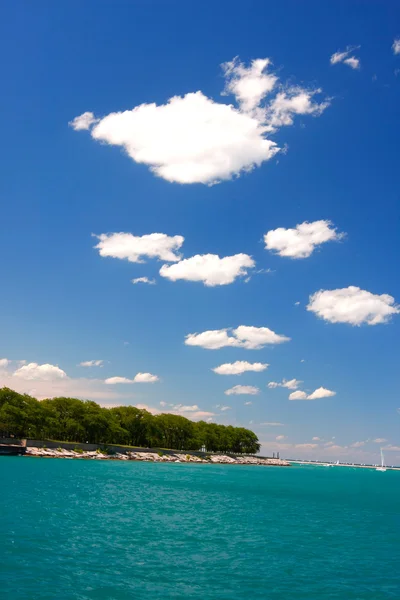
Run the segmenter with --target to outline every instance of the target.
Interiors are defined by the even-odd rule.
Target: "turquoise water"
[[[6,600],[148,600],[183,599],[220,600],[242,599],[283,600],[375,600],[400,598],[400,472],[380,473],[362,469],[303,467],[277,468],[207,465],[104,462],[14,457],[0,457],[0,596]]]

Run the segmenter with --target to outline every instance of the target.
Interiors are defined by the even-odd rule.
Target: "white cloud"
[[[309,223],[310,222],[304,222],[291,229],[279,228],[267,232],[264,236],[265,248],[271,251],[275,251],[279,256],[297,259],[306,258],[310,256],[318,246],[329,241],[336,241],[342,239],[343,234],[339,234],[333,224],[328,220],[320,220]]]
[[[312,392],[309,396],[308,394],[307,400],[312,400],[319,399],[327,397],[331,397],[336,395],[336,392],[327,389],[322,387],[321,387]]]
[[[343,63],[347,65],[353,69],[359,69],[360,65],[359,59],[353,56],[348,56],[360,47],[354,47],[348,46],[345,51],[339,51],[333,54],[330,59],[330,63],[333,65],[336,64]]]
[[[251,401],[248,401],[244,403],[245,406],[249,406],[253,404],[252,403]]]
[[[289,400],[303,400],[307,399],[307,395],[304,391],[298,390],[299,391],[292,392],[289,396]]]
[[[275,86],[278,80],[277,76],[271,73],[267,73],[266,70],[272,64],[269,59],[259,59],[253,60],[250,67],[246,68],[245,65],[236,58],[231,61],[224,63],[222,66],[226,79],[225,94],[231,94],[235,96],[243,111],[252,113],[259,107],[260,103],[265,97]]]
[[[363,441],[357,441],[353,443],[350,446],[350,447],[355,448],[363,447],[365,444],[365,442]]]
[[[30,363],[23,366],[18,369],[13,373],[13,377],[15,377],[26,380],[52,381],[67,378],[67,374],[61,369],[57,366],[49,364],[44,364],[40,365],[36,363]]]
[[[170,262],[179,261],[182,256],[176,252],[181,248],[184,241],[184,237],[178,235],[174,236],[169,236],[162,233],[156,233],[140,236],[135,236],[130,233],[119,232],[121,233],[113,233],[94,235],[100,241],[95,247],[99,252],[100,256],[120,259],[135,263],[140,263],[144,262],[144,258],[155,258]]]
[[[123,384],[129,384],[134,383],[133,379],[126,378],[126,377],[115,376],[113,377],[108,378],[103,382],[108,385]]]
[[[299,306],[300,304],[299,300],[298,302],[297,300],[294,304],[295,306]]]
[[[164,401],[160,401],[159,405],[163,407],[167,406],[167,403]]]
[[[320,438],[316,436],[312,438],[312,441],[322,441],[321,438]]]
[[[176,404],[178,405],[173,405],[172,407],[174,411],[183,412],[194,412],[199,411],[199,409],[198,405],[188,405]]]
[[[348,65],[350,67],[355,70],[360,68],[360,60],[357,58],[353,57],[349,57],[344,60],[343,63]]]
[[[292,390],[296,390],[302,382],[302,381],[295,379],[288,380],[284,379],[280,383],[276,382],[269,382],[268,384],[268,388],[273,389],[279,387],[287,388],[288,389]]]
[[[93,112],[86,112],[81,115],[73,119],[69,124],[75,131],[84,130],[89,130],[95,123],[99,122],[99,119],[95,118]]]
[[[384,443],[388,440],[384,438],[377,438],[373,440],[371,440],[375,443],[382,444],[380,443]]]
[[[227,405],[216,405],[216,408],[220,409],[218,410],[225,412],[223,411],[231,410],[232,407]]]
[[[390,445],[388,445],[383,448],[386,451],[395,451],[400,452],[400,446]]]
[[[159,377],[156,375],[150,374],[152,373],[137,373],[134,378],[133,381],[135,383],[153,383],[159,381]]]
[[[245,326],[241,325],[235,329],[231,329],[211,330],[199,333],[188,334],[185,339],[185,345],[198,346],[208,349],[218,349],[224,347],[240,347],[248,349],[262,349],[265,345],[278,344],[291,340],[287,336],[277,334],[268,328],[264,327]]]
[[[156,283],[155,279],[150,279],[147,277],[139,277],[131,280],[132,283],[134,284],[145,283],[143,284],[155,285]]]
[[[239,375],[249,371],[257,372],[261,372],[268,368],[269,365],[265,363],[250,363],[246,361],[237,361],[233,363],[226,363],[219,366],[211,370],[220,375]]]
[[[308,396],[306,392],[299,390],[294,392],[289,395],[289,400],[314,400],[332,396],[336,395],[336,392],[327,389],[322,387],[320,387],[310,394]]]
[[[160,411],[156,408],[150,406],[146,404],[139,403],[135,405],[135,407],[141,410],[145,410],[148,412],[149,412],[154,415],[160,414]]]
[[[354,286],[350,286],[346,288],[331,290],[321,290],[310,296],[309,303],[306,310],[311,311],[324,320],[334,323],[347,323],[356,326],[363,324],[374,325],[388,322],[392,316],[400,312],[400,307],[396,305],[393,297],[387,294],[377,295]]]
[[[318,444],[306,443],[300,443],[294,445],[294,448],[299,449],[313,449],[318,448]]]
[[[275,427],[280,426],[284,426],[284,424],[279,422],[263,422],[259,424],[263,426],[270,426]]]
[[[104,360],[91,360],[87,361],[84,361],[79,364],[80,367],[94,367],[94,366],[98,367],[102,367],[104,364]]]
[[[267,70],[271,63],[268,58],[253,60],[248,68],[237,59],[222,65],[226,81],[224,94],[230,93],[235,96],[237,106],[217,102],[207,97],[200,91],[170,98],[164,105],[142,104],[130,110],[111,113],[101,119],[96,119],[92,113],[84,113],[69,124],[76,129],[91,128],[91,135],[94,140],[122,147],[133,161],[147,165],[154,174],[171,182],[212,184],[249,171],[274,157],[280,149],[274,141],[268,138],[268,134],[282,126],[292,124],[294,115],[320,115],[328,105],[327,101],[319,103],[312,98],[320,91],[296,87],[278,86],[278,77]]]
[[[288,126],[293,124],[295,115],[307,115],[320,116],[325,109],[329,106],[330,102],[327,100],[321,103],[313,102],[313,96],[321,93],[321,89],[308,90],[298,87],[293,87],[282,92],[278,93],[274,99],[270,104],[266,112],[267,118],[267,124],[271,131],[275,131],[282,126]]]
[[[130,379],[125,377],[121,377],[117,376],[106,379],[105,382],[108,385],[123,384],[146,383],[153,383],[159,381],[159,377],[150,373],[137,373],[133,379]]]
[[[160,275],[173,281],[184,280],[202,282],[207,286],[227,285],[233,283],[236,278],[247,275],[248,269],[255,266],[254,260],[246,254],[238,254],[221,258],[218,255],[210,254],[198,255],[183,260],[172,265],[163,265],[160,270]]]
[[[9,365],[10,361],[6,358],[2,358],[1,360],[0,358],[0,368],[5,368]]]
[[[278,441],[282,441],[286,439],[287,437],[288,436],[280,435],[278,437],[277,435],[275,439]]]
[[[224,392],[226,395],[255,395],[259,394],[260,390],[260,389],[254,386],[238,385],[235,386],[229,389]]]
[[[399,39],[395,39],[393,43],[392,48],[393,52],[395,55],[400,54],[400,37]]]

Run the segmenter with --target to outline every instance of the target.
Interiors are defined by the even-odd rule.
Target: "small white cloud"
[[[159,377],[150,373],[137,373],[133,379],[130,379],[125,377],[121,377],[117,376],[106,379],[105,382],[108,385],[123,384],[146,383],[153,383],[159,381]]]
[[[7,358],[3,358],[1,359],[0,360],[0,368],[7,368],[10,363],[10,362]]]
[[[86,112],[81,115],[75,118],[69,122],[69,126],[73,128],[76,131],[83,130],[87,130],[91,128],[91,126],[100,121],[96,118],[92,112]]]
[[[282,441],[288,438],[286,437],[288,436],[281,435],[277,435],[275,439],[278,441]]]
[[[344,60],[343,63],[348,65],[350,67],[355,70],[360,68],[360,60],[357,58],[353,57],[349,57]]]
[[[269,382],[268,384],[268,388],[273,389],[280,387],[286,388],[292,390],[296,390],[302,382],[302,381],[295,379],[288,380],[284,379],[280,383],[276,382]]]
[[[289,400],[303,400],[307,399],[307,395],[304,391],[298,390],[299,391],[292,392],[289,396]]]
[[[66,379],[67,375],[64,371],[57,366],[49,364],[44,364],[40,365],[36,363],[30,363],[23,366],[16,370],[12,376],[25,380],[52,381],[62,379]]]
[[[105,380],[105,384],[109,385],[122,384],[130,384],[134,383],[133,379],[126,378],[126,377],[115,376],[113,377],[108,378]]]
[[[260,390],[260,389],[254,386],[238,385],[235,386],[229,389],[224,392],[226,395],[255,395],[259,394]]]
[[[300,304],[300,302],[298,301],[294,303],[295,306],[299,306]]]
[[[155,279],[150,279],[147,277],[139,277],[131,280],[132,283],[135,284],[143,283],[144,284],[155,285],[156,283]]]
[[[227,80],[224,94],[230,94],[234,95],[244,112],[252,112],[259,107],[260,103],[265,97],[275,86],[279,78],[271,73],[266,72],[267,68],[273,63],[268,59],[257,59],[252,61],[251,66],[248,68],[236,58],[231,61],[223,64],[222,67]]]
[[[321,441],[321,438],[320,438],[316,436],[315,435],[312,439],[312,441]]]
[[[104,361],[102,360],[88,360],[90,361],[85,361],[80,363],[79,366],[82,367],[101,367],[104,365]]]
[[[393,451],[400,452],[400,446],[390,445],[388,445],[383,448],[386,451]]]
[[[272,159],[280,149],[268,135],[282,126],[292,124],[295,115],[320,115],[328,105],[328,101],[318,103],[313,98],[320,91],[296,87],[278,86],[278,77],[268,71],[271,61],[267,58],[253,60],[248,68],[237,59],[222,65],[226,79],[225,92],[235,95],[237,106],[214,101],[200,91],[170,98],[165,104],[142,104],[130,110],[111,113],[97,120],[92,113],[86,113],[70,122],[75,129],[90,129],[93,140],[122,147],[133,161],[147,165],[154,174],[168,181],[187,184],[194,183],[213,184],[250,171],[264,162]]]
[[[239,375],[249,371],[256,372],[261,372],[267,369],[269,365],[265,363],[250,363],[246,361],[237,361],[233,363],[226,363],[219,366],[211,370],[220,375]]]
[[[202,282],[207,286],[213,286],[232,284],[236,278],[247,275],[248,269],[255,266],[254,260],[246,254],[239,254],[220,258],[218,255],[210,254],[198,255],[182,260],[172,265],[163,265],[160,270],[160,275],[173,281],[182,280]]]
[[[153,383],[159,381],[159,377],[150,373],[137,373],[134,378],[133,381],[135,383]]]
[[[279,422],[263,422],[259,424],[263,426],[270,426],[275,427],[280,426],[284,426],[284,424]]]
[[[227,405],[216,405],[216,408],[220,410],[220,411],[224,411],[231,410],[232,407]]]
[[[400,38],[394,40],[392,47],[393,52],[395,55],[400,54]]]
[[[271,251],[275,251],[280,257],[287,257],[295,259],[300,259],[309,257],[317,247],[324,243],[331,241],[337,241],[343,238],[343,234],[339,234],[330,221],[326,220],[311,222],[304,222],[291,229],[279,228],[271,230],[264,235],[265,248]]]
[[[353,443],[350,447],[355,448],[363,447],[365,444],[365,442],[363,441],[357,441]]]
[[[371,441],[375,442],[373,443],[381,444],[386,442],[388,440],[384,438],[377,438]]]
[[[94,235],[100,241],[95,247],[99,252],[100,256],[120,259],[135,263],[139,263],[144,262],[144,258],[154,258],[169,262],[180,261],[181,255],[176,252],[180,249],[184,241],[184,237],[178,235],[174,236],[169,236],[162,233],[156,233],[140,236],[135,236],[130,233],[119,232],[121,233],[113,233]]]
[[[172,407],[174,411],[183,412],[195,412],[199,410],[199,407],[196,405],[188,405],[176,404],[178,405],[173,405]]]
[[[248,401],[244,403],[245,406],[249,406],[253,404],[252,403],[251,401]]]
[[[167,406],[167,403],[164,401],[160,401],[160,403],[159,403],[161,407],[163,407]]]
[[[248,349],[260,349],[267,345],[278,344],[291,340],[287,336],[277,334],[268,328],[241,325],[237,328],[232,330],[231,329],[211,330],[199,333],[188,334],[185,339],[185,345],[198,346],[208,349],[218,349],[224,347],[240,347]]]
[[[350,286],[346,288],[331,290],[321,290],[310,296],[309,303],[306,310],[311,311],[324,320],[334,323],[347,323],[356,326],[363,324],[374,325],[388,322],[393,315],[400,313],[400,307],[396,305],[393,297],[387,294],[377,295],[354,286]]]
[[[335,396],[336,392],[327,389],[322,387],[320,387],[310,394],[307,398],[309,400],[321,399],[322,398]]]
[[[333,65],[336,64],[343,63],[347,65],[353,69],[359,69],[360,65],[359,59],[353,56],[348,56],[360,47],[354,47],[348,46],[345,51],[339,51],[333,54],[330,59],[330,63]]]
[[[318,448],[318,444],[306,443],[299,443],[301,444],[296,444],[295,443],[294,448],[299,449],[310,449],[310,450]]]

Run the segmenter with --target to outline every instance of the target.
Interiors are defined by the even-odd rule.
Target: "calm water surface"
[[[381,600],[400,599],[400,472],[380,473],[361,469],[305,467],[275,468],[237,466],[104,462],[14,457],[0,457],[0,596],[6,600],[163,600],[167,599],[230,600],[243,599],[278,600]]]

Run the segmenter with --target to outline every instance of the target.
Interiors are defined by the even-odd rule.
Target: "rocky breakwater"
[[[28,447],[25,456],[30,456],[54,458],[104,460],[130,460],[152,462],[201,463],[248,465],[281,466],[290,466],[290,463],[282,459],[251,456],[234,456],[211,454],[207,454],[201,455],[169,451],[165,453],[161,451],[156,452],[150,451],[127,451],[124,453],[119,452],[110,454],[100,449],[92,451],[84,451],[81,449],[72,450],[60,448],[55,449]]]

